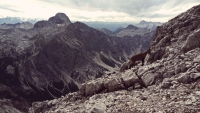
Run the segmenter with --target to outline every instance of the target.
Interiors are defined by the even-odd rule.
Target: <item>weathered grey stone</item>
[[[148,73],[142,76],[141,78],[144,82],[146,86],[149,86],[154,84],[157,78],[158,79],[161,75],[158,73],[150,73],[152,72]]]
[[[85,95],[86,84],[84,83],[85,84],[81,84],[79,91],[79,92],[81,95]]]
[[[198,56],[194,59],[195,64],[196,63],[199,63],[200,61],[200,55]]]
[[[196,68],[196,70],[200,72],[200,66],[199,64]]]
[[[142,88],[142,85],[139,83],[135,83],[134,85],[134,89],[138,89]]]
[[[169,71],[168,71],[163,74],[164,79],[165,78],[169,78],[175,75],[175,71],[173,70]]]
[[[88,82],[85,87],[85,96],[93,95],[95,91],[95,86],[94,82]]]
[[[194,81],[200,78],[200,73],[191,73],[190,76],[190,78]]]
[[[124,72],[126,70],[132,68],[130,67],[131,61],[126,61],[128,62],[125,62],[121,65],[120,70],[120,72]]]
[[[186,72],[188,68],[187,68],[185,64],[184,63],[180,65],[181,69],[181,72]]]
[[[160,86],[160,88],[166,89],[170,87],[171,85],[172,87],[172,83],[168,81],[163,81]]]
[[[116,79],[111,79],[105,82],[104,85],[106,89],[107,87],[108,91],[115,91],[120,89],[124,87],[122,86],[123,84],[121,80],[121,78],[116,78],[118,79],[114,78]]]
[[[182,73],[184,74],[180,74],[182,75],[178,77],[177,80],[178,82],[183,83],[188,83],[193,82],[198,79],[200,78],[200,73],[190,73],[192,74],[186,73]]]
[[[92,107],[90,112],[88,113],[106,113],[106,105],[102,103],[98,103],[96,104]]]
[[[134,72],[129,71],[129,73],[123,73],[122,75],[122,79],[125,85],[125,87],[129,87],[134,86],[135,83],[138,82],[139,82],[139,80],[137,76]]]
[[[188,36],[186,42],[181,49],[183,52],[186,52],[200,46],[200,42],[197,40],[199,40],[198,37],[199,37],[198,34],[200,33],[200,29],[196,31],[194,31],[194,33]],[[198,41],[193,41],[196,40]]]
[[[136,74],[141,75],[148,71],[148,68],[143,66],[142,66],[140,68],[139,66],[138,73]]]
[[[181,71],[181,67],[178,66],[176,67],[174,72],[176,73],[174,74],[179,74]]]
[[[182,73],[177,79],[178,82],[181,83],[190,83],[191,81],[190,75],[187,73]]]
[[[101,91],[105,90],[104,82],[102,81],[96,81],[95,85],[95,89],[96,93],[103,92]]]

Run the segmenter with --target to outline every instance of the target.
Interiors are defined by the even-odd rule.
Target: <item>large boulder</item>
[[[96,81],[92,81],[85,83],[83,83],[80,87],[79,92],[81,95],[88,96],[93,95],[93,94],[101,92],[105,90],[104,81],[102,80],[98,80]]]
[[[140,78],[145,82],[143,83],[147,86],[153,85],[156,81],[157,79],[161,78],[161,74],[159,73],[155,73],[149,72],[147,73]]]
[[[200,78],[200,73],[186,73],[188,72],[184,73],[180,74],[180,75],[177,79],[178,82],[181,83],[189,83],[194,82],[198,79]]]
[[[85,87],[85,94],[86,96],[91,95],[93,95],[96,90],[95,88],[95,84],[92,82],[88,82]]]
[[[184,53],[190,50],[194,49],[198,47],[200,47],[200,29],[197,30],[193,32],[195,33],[190,34],[187,38],[186,42],[181,49]],[[195,40],[197,41],[194,41]]]
[[[139,83],[139,79],[135,73],[131,71],[127,71],[124,73],[122,73],[122,79],[124,83],[125,87],[130,87],[135,85],[135,83]]]
[[[129,60],[128,62],[124,62],[121,66],[120,68],[120,72],[124,72],[126,70],[130,68],[130,64],[131,62]]]
[[[105,82],[105,86],[108,90],[109,92],[113,91],[117,91],[117,90],[125,88],[124,87],[123,83],[121,79],[122,78],[113,78],[115,79],[111,79]]]

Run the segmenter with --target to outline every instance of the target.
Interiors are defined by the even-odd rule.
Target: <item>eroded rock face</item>
[[[153,38],[152,42],[151,47],[155,52],[155,53],[161,49],[164,49],[166,54],[167,53],[169,52],[173,53],[172,49],[173,50],[177,51],[174,53],[179,54],[183,52],[184,53],[188,52],[188,51],[196,48],[199,47],[199,43],[198,39],[200,23],[198,22],[199,18],[199,14],[195,12],[198,11],[198,6],[196,6],[190,9],[186,12],[179,15],[173,19],[170,20],[157,29],[156,34]],[[170,47],[171,50],[168,49]],[[168,48],[166,48],[167,46]],[[153,60],[152,58],[151,60]],[[194,41],[195,40],[197,41]]]
[[[143,87],[150,84],[145,84],[145,82],[139,77],[134,73],[133,74],[133,70],[130,70],[123,73],[114,74],[110,75],[111,76],[106,75],[101,78],[96,79],[86,83],[82,84],[80,87],[79,93],[84,96],[90,96],[96,94],[96,93],[109,92],[115,91],[123,89],[127,89],[131,87],[134,88],[132,89],[136,88],[137,83],[138,84]]]

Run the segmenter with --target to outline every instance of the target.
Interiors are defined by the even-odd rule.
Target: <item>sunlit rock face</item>
[[[200,111],[199,105],[200,93],[200,56],[199,36],[200,26],[199,18],[200,16],[200,4],[179,15],[165,23],[161,26],[157,28],[156,33],[152,40],[150,48],[151,50],[151,54],[146,56],[144,65],[142,67],[140,62],[124,72],[120,72],[105,74],[101,77],[82,84],[79,91],[74,93],[71,93],[58,99],[41,102],[35,102],[29,110],[30,113],[39,112],[74,112],[91,113],[95,112],[106,113],[120,112],[118,113],[131,112],[138,113],[161,112],[167,113],[172,112],[184,113],[188,112],[192,113],[196,113]]]

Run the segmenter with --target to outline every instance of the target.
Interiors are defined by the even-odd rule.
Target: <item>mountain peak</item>
[[[64,18],[62,17],[66,18],[67,17],[68,18],[66,14],[64,13],[56,13],[55,17]]]
[[[130,29],[137,29],[137,27],[133,25],[129,25],[125,28]]]
[[[141,20],[139,24],[144,24],[148,22],[144,20],[142,20],[142,22]]]
[[[36,22],[34,26],[36,28],[40,28],[50,26],[56,26],[56,24],[58,24],[69,25],[71,22],[67,15],[64,13],[58,13],[54,16],[50,17],[48,21],[44,20]]]
[[[55,16],[51,17],[50,17],[48,21],[51,21],[57,24],[63,24],[63,23],[67,24],[67,25],[71,23],[70,19],[68,17],[65,13],[57,13]]]
[[[156,30],[157,26],[159,26],[163,24],[159,22],[150,22],[152,21],[148,22],[144,20],[142,20],[137,26],[137,27],[142,28],[146,28],[151,30],[152,31]]]

